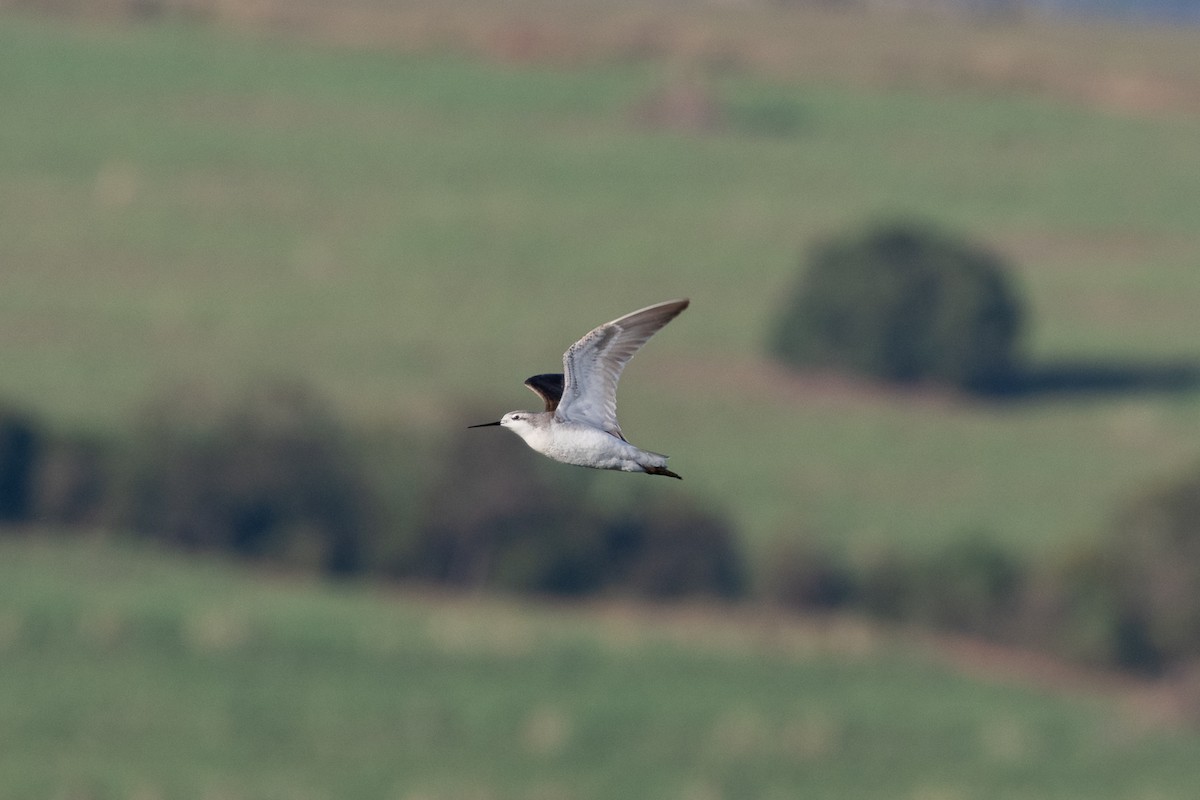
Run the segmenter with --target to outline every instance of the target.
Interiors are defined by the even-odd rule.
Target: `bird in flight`
[[[502,426],[519,435],[532,449],[557,461],[586,467],[661,475],[682,479],[667,467],[667,456],[641,449],[629,443],[622,434],[616,415],[616,391],[621,372],[629,361],[652,336],[689,306],[689,299],[679,299],[650,306],[598,326],[568,348],[563,357],[564,372],[535,375],[523,382],[544,400],[545,411],[511,411],[497,421],[468,427]]]

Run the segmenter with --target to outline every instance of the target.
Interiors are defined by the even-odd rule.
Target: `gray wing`
[[[565,385],[555,415],[557,420],[584,423],[623,438],[616,416],[616,389],[622,370],[639,349],[659,330],[689,306],[688,298],[653,305],[597,327],[571,346],[564,355]]]
[[[546,411],[555,411],[560,403],[563,393],[565,379],[563,374],[538,374],[525,380],[523,383],[543,399]]]

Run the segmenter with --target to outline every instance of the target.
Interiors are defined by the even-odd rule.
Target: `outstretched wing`
[[[532,376],[523,383],[543,399],[546,411],[556,411],[563,394],[565,378],[563,374],[549,373]]]
[[[557,420],[586,423],[624,439],[616,418],[616,389],[622,370],[639,349],[659,330],[689,306],[688,298],[653,305],[597,327],[571,346],[564,355],[565,386],[554,416]]]

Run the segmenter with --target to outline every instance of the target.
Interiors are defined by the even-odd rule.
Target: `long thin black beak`
[[[498,426],[502,424],[500,420],[495,422],[485,423],[476,425],[466,426],[469,428],[473,428],[493,426]]]

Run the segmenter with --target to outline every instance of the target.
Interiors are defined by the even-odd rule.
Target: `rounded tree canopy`
[[[980,393],[1001,391],[1013,380],[1017,363],[1017,348],[1024,312],[1005,262],[992,252],[921,225],[893,222],[827,240],[812,248],[807,268],[777,321],[771,344],[771,353],[784,362],[800,368],[836,368],[892,382],[936,382]]]

